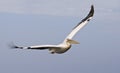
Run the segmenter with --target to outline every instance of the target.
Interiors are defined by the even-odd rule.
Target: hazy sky
[[[0,69],[0,73],[120,73],[120,17],[120,1],[118,0],[64,0],[12,0],[0,0],[0,35]],[[73,39],[74,39],[80,42],[80,44],[78,45],[73,45],[71,49],[67,52],[63,54],[56,54],[52,55],[47,51],[49,50],[21,50],[9,49],[8,44],[13,42],[18,45],[23,46],[37,45],[44,44],[60,44],[76,24],[83,19],[88,13],[92,4],[94,5],[95,9],[95,14],[93,18],[84,29],[81,30]]]

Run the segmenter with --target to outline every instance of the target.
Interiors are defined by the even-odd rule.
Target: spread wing
[[[82,28],[90,21],[94,14],[94,6],[92,4],[91,9],[88,15],[80,22],[79,22],[77,26],[75,26],[71,33],[65,38],[68,39],[72,39],[77,32]]]
[[[58,45],[40,45],[34,46],[22,47],[14,45],[9,46],[12,48],[27,49],[32,49],[41,50],[54,48],[60,48],[60,46]]]
[[[59,48],[59,46],[57,45],[40,45],[36,46],[31,46],[27,48],[30,49],[38,49],[39,50],[40,49],[41,50],[54,48]]]

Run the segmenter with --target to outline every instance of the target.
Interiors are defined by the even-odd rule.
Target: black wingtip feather
[[[78,26],[83,22],[87,20],[88,21],[90,21],[90,19],[88,18],[93,17],[94,13],[94,5],[91,5],[91,8],[88,14],[82,21],[78,23],[79,24],[72,29],[74,29]]]
[[[91,8],[88,14],[82,21],[83,22],[89,18],[90,16],[91,18],[94,14],[94,5],[91,5]],[[90,20],[88,20],[88,21],[89,21]]]
[[[89,14],[91,15],[89,15],[90,17],[94,15],[94,5],[91,5],[91,9]]]
[[[13,49],[18,49],[16,48],[23,49],[23,47],[16,46],[14,43],[10,43],[8,46]]]

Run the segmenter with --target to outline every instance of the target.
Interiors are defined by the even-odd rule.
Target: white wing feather
[[[39,45],[35,46],[31,46],[26,48],[29,49],[40,49],[40,50],[53,48],[59,48],[61,46],[57,45]]]
[[[9,46],[12,48],[16,48],[23,49],[34,49],[41,50],[53,48],[59,48],[61,46],[57,45],[41,45],[31,46],[25,47],[17,46],[13,44]]]

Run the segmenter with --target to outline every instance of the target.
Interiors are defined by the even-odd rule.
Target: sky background
[[[120,17],[120,0],[58,0],[4,0],[0,0],[0,55],[0,73],[120,73]],[[77,34],[73,39],[74,39],[80,42],[80,44],[78,45],[73,45],[72,48],[65,53],[63,54],[55,54],[53,55],[48,52],[48,50],[28,50],[10,49],[7,45],[13,42],[18,45],[21,46],[39,45],[42,44],[57,44],[61,43],[68,34],[77,23],[81,21],[88,13],[92,4],[94,5],[95,9],[95,14],[93,18],[84,29],[80,30]]]

